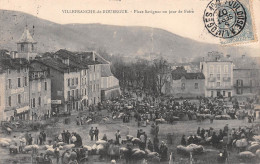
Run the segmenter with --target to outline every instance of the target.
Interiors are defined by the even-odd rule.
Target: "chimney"
[[[94,50],[92,53],[92,59],[94,62],[96,58],[95,55]]]

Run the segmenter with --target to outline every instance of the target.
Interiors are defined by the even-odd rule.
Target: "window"
[[[195,83],[195,89],[198,89],[198,83]]]
[[[78,78],[76,78],[76,85],[78,85]]]
[[[75,109],[75,101],[73,104],[73,109]]]
[[[18,78],[18,87],[21,87],[21,78]]]
[[[24,77],[24,86],[27,86],[27,77]]]
[[[18,94],[18,103],[21,104],[21,96],[22,95]]]
[[[21,50],[23,53],[24,49],[24,44],[21,44]]]
[[[217,74],[217,80],[220,80],[220,74]]]
[[[217,87],[220,87],[220,82],[217,82]]]
[[[34,46],[35,45],[31,44],[32,51],[34,51]]]
[[[225,91],[223,91],[223,96],[225,96]]]
[[[70,100],[70,91],[68,91],[67,94],[68,100]]]
[[[44,87],[46,91],[47,89],[47,82],[45,82],[45,87]]]
[[[8,103],[10,107],[12,106],[11,97],[10,95],[8,98]]]
[[[12,87],[12,83],[11,79],[8,79],[8,88],[11,89]]]
[[[75,94],[73,93],[76,91],[72,90],[72,95],[71,95],[74,99]]]
[[[239,87],[243,87],[243,80],[239,79],[237,81],[237,86]]]
[[[41,97],[39,97],[38,100],[38,105],[41,106]]]
[[[237,88],[237,94],[243,94],[243,88]]]
[[[74,78],[72,78],[72,87],[74,84]]]
[[[92,85],[89,85],[89,91],[92,92]]]
[[[79,96],[78,89],[76,89],[76,96],[78,99]]]
[[[221,67],[219,64],[217,67],[217,73],[220,73]]]
[[[210,65],[210,73],[213,73],[214,71],[214,66],[212,65]]]
[[[84,79],[83,77],[81,81],[82,85],[86,84],[84,83]]]
[[[215,96],[214,95],[214,92],[212,90],[211,92],[211,97]]]
[[[35,98],[33,98],[32,105],[33,109],[35,106]]]
[[[85,95],[87,95],[87,89],[85,89]]]
[[[228,65],[225,65],[224,68],[224,73],[228,73]]]
[[[68,79],[68,86],[70,86],[70,79]]]
[[[185,83],[182,83],[182,84],[181,88],[184,89],[185,89]]]

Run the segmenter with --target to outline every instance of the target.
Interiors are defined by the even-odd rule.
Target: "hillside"
[[[247,51],[243,48],[226,47],[220,47],[216,45],[203,43],[179,36],[170,32],[160,29],[148,27],[133,27],[96,24],[69,24],[63,25],[37,18],[37,17],[21,12],[4,10],[0,10],[0,49],[16,50],[16,42],[20,37],[27,23],[30,30],[33,35],[34,40],[38,42],[38,52],[56,51],[60,49],[65,49],[73,51],[78,51],[95,50],[100,49],[105,50],[110,54],[120,54],[127,57],[135,57],[148,58],[152,53],[152,58],[158,54],[160,54],[171,61],[185,57],[189,58],[192,57],[204,56],[209,51],[221,51],[225,53],[231,53],[238,52],[243,55]],[[33,26],[35,27],[33,31]]]

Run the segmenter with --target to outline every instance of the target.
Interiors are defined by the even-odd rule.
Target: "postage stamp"
[[[212,0],[207,6],[204,12],[203,20],[206,28],[209,33],[215,37],[220,38],[220,44],[233,44],[252,41],[256,41],[256,36],[254,31],[254,27],[252,11],[250,7],[250,0]]]

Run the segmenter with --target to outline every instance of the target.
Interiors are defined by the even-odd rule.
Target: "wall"
[[[46,114],[50,114],[51,110],[51,79],[47,78],[43,79],[35,79],[30,81],[30,105],[31,111],[30,115],[32,115],[32,112],[37,114],[38,117],[43,117],[45,113]],[[33,99],[35,99],[35,105],[33,108]],[[45,88],[45,81],[47,85],[46,91]],[[33,117],[29,118],[32,119],[32,118]],[[41,100],[38,99],[40,98]]]
[[[232,97],[233,81],[233,63],[231,62],[201,62],[201,70],[203,66],[203,73],[205,76],[205,88],[206,86],[205,95],[206,97],[210,97],[211,95],[211,91],[213,91],[214,97],[216,97],[218,92],[223,95],[225,92],[225,96],[223,97],[227,97],[228,96],[228,92],[230,92]],[[220,84],[218,87],[218,83]],[[212,74],[213,76],[210,75]],[[217,75],[219,74],[220,76]],[[226,66],[226,70],[225,68]]]
[[[171,93],[176,94],[187,95],[189,97],[204,96],[205,91],[204,90],[205,86],[204,85],[204,80],[206,79],[188,79],[182,78],[179,80],[172,80],[171,88]],[[195,83],[199,84],[197,89],[195,89]],[[186,87],[183,87],[184,86]]]
[[[101,79],[101,65],[99,64],[95,65],[89,65],[88,74],[88,82],[89,86],[88,93],[88,103],[89,105],[94,104],[99,104],[97,103],[101,102],[101,85],[100,87]]]
[[[4,84],[5,90],[5,110],[3,118],[6,119],[6,118],[10,119],[10,117],[14,115],[14,110],[21,111],[21,109],[29,108],[29,69],[27,68],[23,68],[19,70],[6,70],[5,78],[5,86]],[[24,113],[23,114],[23,119],[28,119],[28,115]],[[11,79],[11,88],[9,88],[8,79]],[[21,103],[18,102],[18,95],[22,96],[21,97]],[[11,106],[9,106],[9,95],[11,98]],[[18,78],[20,78],[20,87],[18,87]],[[26,78],[26,84],[25,81],[25,76]],[[17,113],[20,114],[19,112]]]
[[[0,88],[0,120],[5,120],[4,116],[5,104],[6,99],[5,96],[6,92],[5,94],[6,79],[5,81],[6,73],[4,73],[6,72],[0,74],[0,85],[1,83]]]

